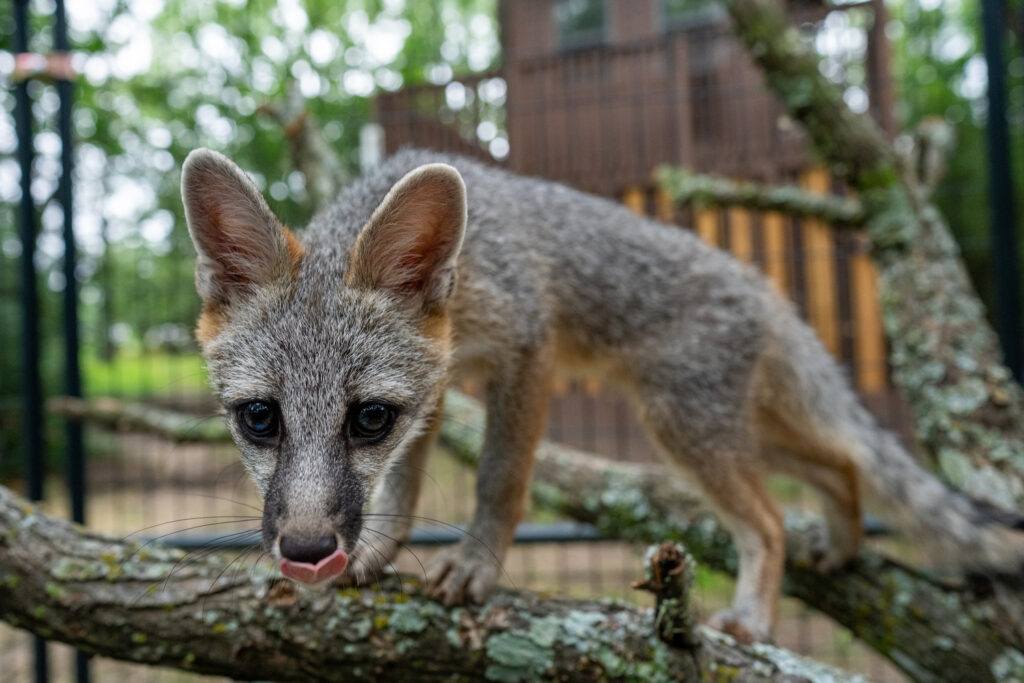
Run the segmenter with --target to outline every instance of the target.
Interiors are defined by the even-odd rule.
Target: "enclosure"
[[[453,152],[620,200],[633,210],[665,222],[665,230],[689,230],[766,273],[841,361],[869,409],[908,445],[920,439],[911,398],[892,373],[909,355],[887,338],[879,270],[861,188],[837,172],[736,34],[726,3],[665,0],[450,0],[446,2],[146,2],[77,4],[16,1],[0,29],[0,66],[9,81],[0,128],[0,335],[0,483],[99,533],[187,549],[175,572],[226,549],[225,575],[244,575],[271,564],[257,546],[259,498],[224,434],[191,330],[201,307],[193,285],[194,258],[178,197],[179,165],[189,150],[202,144],[234,154],[283,218],[298,230],[345,182],[404,145]],[[988,1],[988,78],[977,7],[957,2],[789,2],[786,11],[852,112],[870,117],[894,148],[920,152],[926,138],[913,132],[938,117],[959,136],[958,146],[938,163],[949,169],[932,195],[952,228],[1000,336],[1010,370],[1020,369],[1019,291],[1011,166],[1021,150],[1020,122],[1024,74],[1019,22],[1012,2]],[[643,545],[536,504],[522,523],[506,565],[507,585],[548,595],[609,599],[648,607],[652,599],[630,587],[643,573]],[[654,450],[624,400],[599,381],[557,380],[546,440],[624,463],[655,463]],[[456,540],[473,511],[473,472],[445,438],[429,463],[418,526],[396,566],[415,576],[440,544]],[[4,680],[192,680],[196,675],[79,654],[0,624],[0,671]],[[806,602],[786,598],[776,638],[779,646],[875,680],[907,680],[910,675]],[[673,186],[664,169],[796,189],[827,207],[749,202],[711,190],[686,194]],[[694,601],[705,615],[728,603],[733,579],[700,565]],[[818,512],[818,501],[794,481],[776,477],[771,486],[792,512]],[[874,527],[873,548],[928,565],[914,541]],[[1019,510],[1019,490],[988,478],[995,499]],[[87,410],[62,396],[89,398]],[[933,159],[920,155],[922,179]],[[473,397],[481,387],[457,387]]]

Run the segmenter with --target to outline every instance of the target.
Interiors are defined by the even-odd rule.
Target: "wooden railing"
[[[458,79],[444,85],[423,85],[380,95],[376,103],[377,120],[384,128],[387,152],[409,145],[456,152],[493,162],[506,160],[490,153],[479,134],[478,124],[488,120],[511,144],[507,165],[518,172],[561,181],[583,190],[614,197],[626,188],[646,182],[650,170],[662,164],[682,166],[702,172],[773,182],[788,181],[813,163],[803,132],[786,122],[782,106],[763,84],[763,75],[724,25],[712,25],[661,34],[657,39],[631,44],[616,44],[514,60],[504,70]],[[508,84],[509,105],[482,96],[492,83]],[[884,98],[884,83],[869,83],[869,102]]]
[[[863,394],[879,398],[889,390],[886,349],[879,302],[876,271],[868,253],[866,237],[851,230],[837,230],[823,220],[733,206],[677,207],[660,187],[632,187],[622,195],[622,201],[636,212],[693,229],[707,243],[727,251],[739,260],[759,267],[780,292],[791,299],[831,352],[848,367],[857,386]],[[808,191],[823,194],[831,191],[830,178],[824,169],[814,168],[800,175],[799,184]]]
[[[493,124],[496,136],[505,136],[505,82],[500,72],[489,72],[455,80],[443,85],[420,85],[378,95],[375,101],[376,120],[384,129],[385,151],[389,154],[405,146],[413,146],[460,154],[494,163],[501,163],[505,155],[494,155],[488,148],[488,140],[482,140],[479,134],[479,125],[486,121]]]
[[[512,146],[510,164],[515,170],[564,182],[590,192],[615,196],[627,187],[645,182],[653,168],[663,164],[679,165],[709,173],[778,180],[808,165],[805,140],[799,131],[777,126],[782,108],[761,82],[761,75],[740,46],[725,28],[707,28],[664,34],[657,39],[636,44],[604,46],[523,60],[506,70],[513,106],[509,113],[509,133]]]

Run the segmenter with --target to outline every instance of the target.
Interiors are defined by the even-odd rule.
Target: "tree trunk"
[[[884,324],[891,350],[889,356],[893,378],[911,407],[916,438],[936,470],[948,482],[974,496],[1011,509],[1024,508],[1024,394],[1004,366],[998,343],[961,261],[959,251],[941,215],[927,199],[926,191],[906,179],[891,146],[868,115],[851,112],[837,87],[821,74],[818,57],[788,20],[778,0],[723,0],[731,15],[736,33],[762,68],[767,82],[795,118],[805,126],[816,150],[837,177],[845,180],[859,193],[878,271]]]
[[[827,577],[810,570],[799,558],[806,557],[822,531],[805,519],[791,518],[788,525],[788,558],[785,591],[850,629],[852,633],[918,680],[971,681],[997,680],[1011,673],[1024,677],[1023,637],[1018,616],[1024,607],[1021,595],[974,591],[945,583],[864,548],[855,563]],[[622,464],[546,441],[538,448],[532,492],[536,503],[563,516],[595,525],[607,538],[649,543],[667,539],[681,541],[703,563],[717,570],[735,573],[736,559],[730,538],[676,475],[661,466]],[[120,414],[131,415],[132,426],[176,439],[193,439],[194,418],[139,405],[120,412],[117,402],[64,399],[51,403],[51,409],[64,414],[82,416],[112,428],[125,424]],[[477,401],[452,390],[446,396],[440,443],[460,462],[475,466],[483,440],[484,411]],[[214,441],[230,440],[225,426],[219,421],[209,424],[207,435]]]
[[[281,127],[288,144],[292,164],[304,177],[309,207],[313,210],[326,205],[336,196],[339,187],[349,179],[345,167],[331,144],[324,136],[322,130],[308,108],[296,81],[291,81],[284,103],[269,103],[261,105],[258,111],[276,121]]]
[[[610,680],[849,681],[851,676],[767,645],[741,646],[717,632],[701,627],[690,633],[687,647],[672,647],[654,636],[653,612],[605,602],[541,599],[525,593],[501,592],[481,607],[447,609],[418,594],[415,580],[389,576],[377,590],[343,589],[305,591],[260,569],[232,566],[232,559],[224,555],[192,556],[181,551],[97,537],[66,522],[45,517],[24,500],[0,486],[0,618],[13,625],[99,655],[239,679],[376,681],[381,680]]]

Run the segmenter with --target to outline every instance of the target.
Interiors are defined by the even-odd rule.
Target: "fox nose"
[[[307,584],[319,584],[343,573],[347,566],[349,559],[347,553],[339,547],[335,534],[319,536],[292,533],[280,536],[278,541],[281,558],[280,567],[282,574],[290,579]]]
[[[281,536],[279,542],[280,552],[283,558],[292,562],[305,563],[315,565],[337,551],[337,539],[333,533],[325,536],[315,537],[309,537],[298,535]]]

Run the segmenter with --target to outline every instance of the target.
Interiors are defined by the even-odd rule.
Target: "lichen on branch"
[[[763,211],[777,211],[790,215],[820,219],[841,227],[861,227],[864,220],[864,212],[860,202],[854,199],[811,192],[792,185],[775,186],[697,173],[682,168],[665,166],[657,170],[655,177],[675,203],[699,207],[707,205],[745,208]]]

